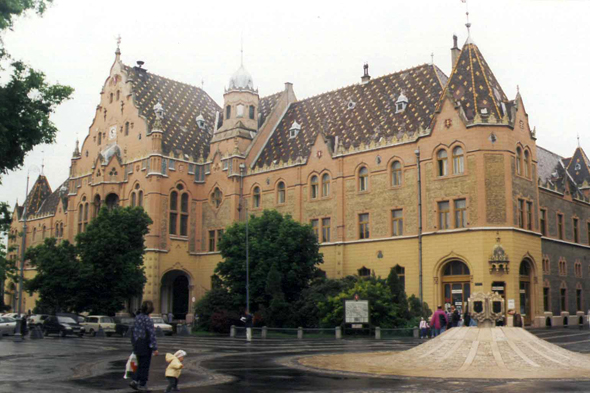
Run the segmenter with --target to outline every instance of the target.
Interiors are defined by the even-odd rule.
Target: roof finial
[[[119,34],[116,39],[117,47],[116,52],[114,52],[118,55],[122,54],[121,53],[120,51],[121,35]]]
[[[432,51],[431,56],[431,64],[434,65],[434,54]]]
[[[41,151],[42,155],[42,159],[41,170],[40,175],[44,175],[44,150]],[[579,141],[579,137],[578,135],[578,139]]]
[[[201,84],[201,89],[204,90],[204,80],[202,77]]]
[[[580,141],[580,136],[579,131],[577,134],[577,138],[578,148],[581,148]]]
[[[467,27],[468,33],[468,41],[471,37],[470,36],[470,30],[471,24],[469,21],[469,16],[468,5],[467,0],[460,0],[465,4],[466,8],[466,22],[465,26]]]
[[[243,33],[242,31],[241,38],[241,66],[243,66]]]

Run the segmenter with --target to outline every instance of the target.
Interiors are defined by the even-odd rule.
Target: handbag
[[[137,370],[137,358],[135,354],[136,353],[131,353],[126,364],[125,372],[124,375],[124,379],[130,378]]]

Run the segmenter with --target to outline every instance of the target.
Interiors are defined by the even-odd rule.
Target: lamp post
[[[31,170],[38,172],[39,168],[35,165],[31,165],[27,171],[26,187],[25,200],[23,210],[23,232],[21,250],[21,262],[19,274],[18,301],[18,317],[16,320],[16,329],[14,341],[19,342],[24,341],[21,332],[22,316],[22,298],[24,274],[26,244],[27,226],[27,209],[29,182],[29,177]]]
[[[243,207],[245,212],[246,218],[246,265],[246,311],[249,315],[250,311],[249,283],[249,219],[248,208],[246,203],[244,203],[243,190],[243,181],[245,174],[246,167],[244,163],[239,165],[241,177],[240,184],[240,203],[238,209],[241,213]]]

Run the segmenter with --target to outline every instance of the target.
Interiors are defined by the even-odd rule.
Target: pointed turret
[[[508,100],[501,87],[479,49],[470,36],[469,36],[461,51],[448,82],[447,86],[448,92],[455,102],[461,106],[468,121],[472,121],[477,115],[484,119],[489,116],[494,115],[496,119],[502,119],[506,111],[504,105]]]

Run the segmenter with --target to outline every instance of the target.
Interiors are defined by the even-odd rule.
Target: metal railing
[[[373,338],[378,340],[385,339],[419,338],[419,328],[398,328],[384,329],[377,327],[366,329],[362,332],[351,329],[347,329],[343,335],[343,329],[340,326],[332,328],[282,328],[252,327],[252,338],[269,339],[327,339],[331,338],[336,339],[340,339],[344,336],[350,338],[354,337]],[[246,327],[232,325],[230,331],[230,338],[246,338]]]

